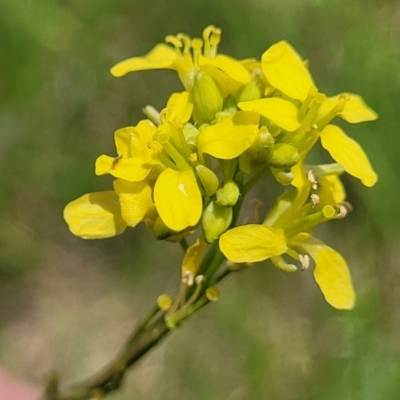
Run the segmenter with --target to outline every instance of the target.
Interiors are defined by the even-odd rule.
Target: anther
[[[339,219],[341,219],[345,217],[348,213],[352,211],[352,207],[350,203],[346,202],[342,202],[337,205],[339,209],[339,212],[336,218]]]
[[[320,198],[317,194],[314,193],[310,196],[312,204],[312,208],[315,208],[316,205],[318,205]]]
[[[310,264],[310,257],[307,255],[299,254],[299,259],[301,263],[301,271],[304,271],[308,269]]]
[[[312,188],[315,190],[319,189],[318,188],[318,183],[316,177],[314,173],[314,170],[310,169],[307,174],[308,181],[309,180],[312,184]]]
[[[201,285],[204,281],[205,283],[205,276],[203,275],[197,275],[195,279],[196,285]]]
[[[182,283],[185,284],[190,287],[191,286],[193,285],[194,281],[194,277],[191,271],[186,271],[185,270],[184,275],[182,278]]]

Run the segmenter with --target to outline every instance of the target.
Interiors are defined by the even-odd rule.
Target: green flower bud
[[[259,132],[256,138],[250,148],[240,155],[239,160],[239,166],[241,171],[247,174],[250,174],[256,172],[265,166],[269,163],[274,149],[274,140],[272,136],[264,126],[259,131]]]
[[[262,98],[264,95],[265,87],[263,82],[261,78],[258,74],[253,74],[250,83],[247,84],[240,87],[236,95],[236,103],[255,100]]]
[[[208,243],[210,243],[217,239],[219,236],[227,230],[232,220],[232,208],[219,206],[219,205],[212,201],[207,207],[204,211],[202,217],[202,226],[205,238]]]
[[[232,114],[237,112],[238,110],[235,99],[232,95],[229,95],[225,100],[223,106],[223,111],[229,113],[227,114]]]
[[[289,144],[283,143],[279,143],[274,146],[273,154],[269,164],[271,167],[278,168],[289,168],[293,166],[299,162],[300,158],[297,148]]]
[[[217,190],[219,186],[219,182],[218,178],[214,172],[208,168],[203,165],[199,164],[199,165],[195,167],[197,175],[200,181],[201,181],[202,187],[204,190],[204,194],[209,197],[213,195]]]
[[[216,81],[208,74],[202,71],[198,71],[195,76],[192,92],[193,100],[195,106],[194,115],[202,122],[212,122],[215,118],[215,114],[221,111],[223,106],[223,99],[221,91]]]
[[[221,206],[227,206],[231,207],[235,205],[240,195],[240,193],[239,189],[237,185],[234,181],[230,180],[225,183],[222,188],[218,189],[216,193],[216,203]]]

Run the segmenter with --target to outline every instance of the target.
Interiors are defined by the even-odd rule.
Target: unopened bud
[[[224,184],[222,188],[218,189],[216,193],[216,201],[218,205],[223,206],[227,206],[231,207],[235,205],[240,195],[240,193],[239,189],[237,185],[234,181],[230,180]]]
[[[274,140],[272,136],[264,126],[259,131],[257,136],[250,148],[240,155],[239,160],[239,166],[242,172],[249,174],[256,172],[265,166],[269,163],[273,153],[274,147]]]
[[[212,301],[216,301],[219,300],[220,296],[220,292],[218,288],[216,286],[212,286],[212,287],[207,288],[206,293],[205,293],[208,300]]]
[[[215,118],[215,114],[221,111],[223,106],[223,99],[221,91],[215,80],[208,74],[202,71],[198,71],[195,76],[192,92],[194,105],[195,105],[195,114],[200,121],[198,122],[212,122]]]
[[[300,158],[297,148],[289,144],[283,143],[279,143],[274,146],[274,150],[269,165],[275,168],[289,168],[293,166],[299,162]]]
[[[261,78],[258,74],[253,74],[251,80],[248,84],[242,86],[238,91],[236,95],[236,103],[248,101],[257,100],[263,97],[265,89],[264,83]]]
[[[209,197],[213,195],[217,190],[219,186],[219,182],[218,178],[214,172],[210,169],[206,167],[203,165],[199,164],[199,165],[195,167],[197,175],[199,178],[202,184],[202,186],[204,190],[204,194]]]
[[[227,230],[232,220],[232,208],[220,206],[212,200],[203,213],[202,218],[202,226],[204,233],[205,238],[208,243],[210,243],[217,239],[219,236]]]

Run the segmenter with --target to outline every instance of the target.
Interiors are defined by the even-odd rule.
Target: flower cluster
[[[110,174],[114,177],[113,190],[86,194],[66,205],[64,216],[72,233],[86,239],[105,238],[121,234],[128,226],[133,227],[144,221],[158,239],[179,240],[195,232],[197,226],[202,226],[202,234],[188,250],[186,260],[193,260],[192,254],[196,254],[196,268],[184,268],[182,273],[186,283],[195,277],[208,245],[215,243],[234,269],[268,259],[277,267],[288,273],[298,268],[287,260],[292,259],[305,270],[313,258],[315,264],[314,276],[327,301],[336,308],[348,309],[353,307],[355,296],[346,262],[339,253],[312,236],[313,227],[331,219],[344,217],[350,209],[339,176],[346,171],[369,187],[376,183],[377,177],[361,147],[332,122],[337,117],[351,123],[376,120],[377,116],[357,94],[344,93],[329,98],[317,89],[306,64],[286,40],[274,44],[262,54],[261,59],[237,60],[217,52],[221,31],[212,25],[204,30],[202,39],[193,39],[183,34],[166,37],[166,44],[158,44],[146,56],[130,58],[115,65],[110,72],[119,78],[130,72],[154,69],[170,69],[177,72],[185,91],[171,94],[165,108],[159,112],[149,105],[145,109],[146,117],[135,126],[124,127],[115,132],[116,156],[102,155],[97,159],[95,169],[97,175]],[[243,198],[251,186],[270,172],[285,190],[263,220],[237,227],[237,218]],[[306,157],[318,139],[336,163],[312,166],[306,163]]]

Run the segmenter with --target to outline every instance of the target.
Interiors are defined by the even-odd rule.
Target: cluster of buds
[[[86,239],[108,238],[119,234],[143,221],[159,240],[181,241],[194,234],[193,244],[187,250],[182,269],[183,287],[201,286],[215,297],[216,290],[203,281],[215,272],[215,265],[209,271],[203,262],[210,245],[226,258],[233,269],[269,259],[277,267],[287,272],[297,271],[298,264],[303,271],[314,260],[314,276],[327,301],[337,309],[353,308],[355,296],[347,264],[339,253],[312,236],[313,227],[331,219],[343,218],[350,209],[339,175],[345,172],[359,179],[366,186],[375,185],[377,177],[361,147],[332,122],[337,116],[350,123],[375,120],[377,116],[358,95],[347,93],[329,97],[317,90],[306,64],[286,40],[269,47],[259,59],[238,60],[218,53],[221,31],[212,25],[203,30],[203,39],[193,39],[183,34],[166,37],[166,44],[158,44],[146,55],[125,60],[112,67],[111,72],[116,78],[137,70],[170,69],[176,71],[184,87],[184,91],[171,94],[164,110],[158,111],[149,105],[143,110],[146,117],[135,126],[124,127],[115,132],[116,156],[102,155],[97,159],[95,169],[97,175],[110,174],[114,177],[113,190],[86,194],[66,205],[64,216],[72,233]],[[244,197],[250,188],[270,172],[283,188],[283,193],[266,215],[250,224],[237,226],[237,217]],[[306,158],[319,138],[335,163],[312,166],[306,163]],[[162,308],[173,302],[162,297]]]

